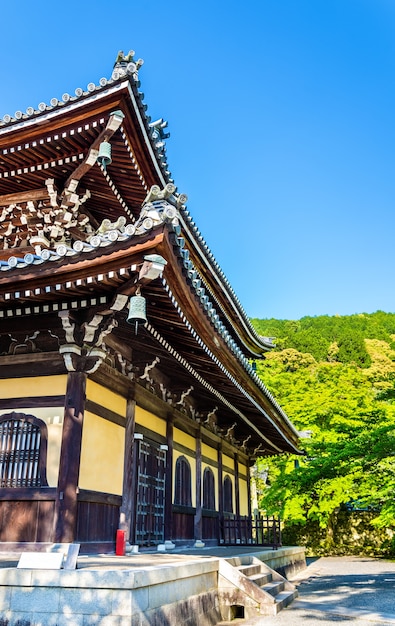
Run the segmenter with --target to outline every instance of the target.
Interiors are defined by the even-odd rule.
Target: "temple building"
[[[166,122],[150,120],[139,88],[140,61],[131,53],[118,55],[111,77],[64,96],[0,119],[0,549],[36,542],[79,542],[85,551],[113,551],[117,530],[124,530],[131,545],[150,546],[171,542],[218,544],[232,541],[224,530],[251,518],[250,469],[257,457],[298,452],[298,435],[287,416],[253,370],[253,362],[274,346],[270,338],[259,337],[186,207],[187,197],[177,191],[166,162]]]

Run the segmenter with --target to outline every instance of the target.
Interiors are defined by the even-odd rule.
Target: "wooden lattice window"
[[[215,510],[215,481],[213,471],[209,468],[205,468],[203,476],[203,508],[208,509]]]
[[[190,506],[192,505],[191,490],[191,471],[190,464],[184,456],[180,456],[176,461],[175,476],[175,494],[174,503],[178,505]]]
[[[48,485],[46,477],[47,435],[47,428],[45,422],[31,415],[15,412],[0,416],[0,487],[5,488],[32,487],[40,487]]]
[[[227,474],[224,479],[223,488],[223,500],[224,512],[233,513],[233,493],[232,480]]]

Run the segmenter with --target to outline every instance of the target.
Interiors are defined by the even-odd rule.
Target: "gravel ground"
[[[324,557],[314,561],[292,581],[298,588],[299,596],[291,605],[273,618],[262,617],[261,621],[251,622],[265,626],[325,626],[338,622],[348,623],[352,626],[395,626],[395,562],[361,557]]]

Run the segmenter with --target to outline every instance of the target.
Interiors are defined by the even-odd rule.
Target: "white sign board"
[[[60,570],[63,562],[63,553],[49,552],[23,552],[18,563],[17,568],[26,569],[49,569]]]

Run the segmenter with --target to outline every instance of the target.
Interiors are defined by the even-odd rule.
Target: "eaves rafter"
[[[228,369],[224,358],[219,359],[209,347],[204,340],[195,329],[195,325],[188,320],[187,313],[178,301],[172,292],[165,278],[162,279],[163,284],[183,324],[195,341],[214,364],[226,377],[232,384],[248,401],[255,410],[262,415],[267,422],[277,431],[279,437],[285,440],[293,452],[300,453],[295,444],[287,437],[283,431],[268,414],[263,407],[239,381],[233,373]],[[268,390],[256,373],[252,371],[248,371],[249,376],[259,391],[267,400],[293,435],[296,441],[298,434],[291,423],[288,417]],[[236,356],[246,370],[249,369],[247,360],[240,354]],[[248,419],[244,416],[244,422]],[[222,357],[224,357],[224,352],[222,351]]]

